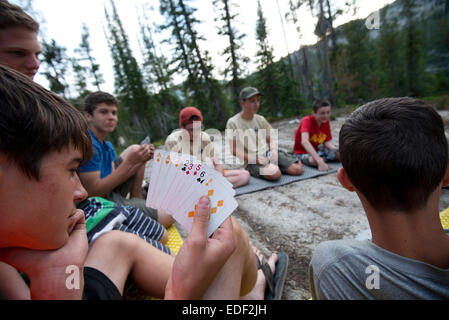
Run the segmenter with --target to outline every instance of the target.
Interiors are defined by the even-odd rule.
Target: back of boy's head
[[[10,162],[15,164],[29,177],[38,180],[40,167],[43,158],[50,152],[59,151],[71,145],[80,151],[84,162],[90,159],[92,152],[92,145],[85,117],[76,109],[61,98],[40,86],[20,73],[7,67],[0,65],[0,152],[4,154]]]
[[[392,98],[376,100],[358,108],[349,118],[341,128],[339,140],[340,155],[342,164],[351,182],[366,198],[375,209],[381,212],[390,210],[407,212],[423,208],[426,204],[430,195],[442,181],[446,169],[448,158],[448,146],[444,131],[444,125],[440,116],[432,107],[421,101],[406,97],[404,98]]]
[[[14,27],[22,27],[34,32],[38,33],[39,29],[39,25],[36,21],[23,11],[23,9],[16,5],[10,3],[6,0],[0,0],[0,29],[6,29]]]
[[[109,105],[114,105],[118,107],[118,100],[112,95],[106,92],[101,91],[97,91],[89,94],[84,98],[84,111],[92,115],[95,109],[98,105],[103,103]]]
[[[318,112],[319,108],[324,107],[331,106],[330,102],[327,100],[318,100],[314,101],[312,108],[315,113]]]

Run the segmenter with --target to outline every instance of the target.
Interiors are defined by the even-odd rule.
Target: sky
[[[110,10],[110,0],[33,0],[32,3],[35,10],[43,17],[44,21],[41,25],[42,35],[49,39],[53,39],[61,46],[67,48],[67,54],[72,55],[73,51],[81,42],[81,27],[84,22],[88,26],[90,33],[89,41],[93,49],[93,55],[100,65],[100,70],[107,82],[100,87],[103,91],[113,92],[114,88],[113,78],[112,61],[105,36],[106,21],[104,11],[105,6]],[[288,0],[259,0],[266,18],[269,32],[269,42],[274,48],[275,61],[298,49],[303,45],[316,43],[316,38],[313,32],[314,28],[314,20],[310,13],[305,10],[297,12],[301,22],[302,35],[301,39],[292,23],[282,18],[288,10]],[[194,0],[190,4],[197,9],[196,16],[202,23],[197,25],[196,30],[208,40],[202,44],[203,48],[208,50],[215,67],[215,75],[219,78],[224,64],[224,58],[221,53],[227,44],[226,38],[218,35],[217,28],[219,24],[213,20],[217,15],[211,0]],[[133,52],[139,63],[141,58],[138,40],[139,29],[137,11],[142,12],[142,4],[146,5],[146,14],[149,24],[164,22],[159,13],[158,0],[115,0],[119,15],[129,38]],[[245,34],[244,43],[244,54],[252,60],[248,67],[248,72],[253,72],[255,68],[255,54],[257,50],[255,35],[257,16],[257,0],[232,1],[239,6],[233,10],[239,14],[234,25],[239,32]],[[392,0],[358,0],[358,10],[356,15],[344,14],[335,21],[335,27],[356,18],[366,19],[370,14],[394,1]],[[47,80],[39,73],[34,80],[47,88]],[[169,34],[153,34],[157,43],[161,43]],[[170,57],[170,49],[161,45],[159,51]],[[335,0],[331,2],[345,4],[345,0]],[[18,4],[20,0],[9,0]]]

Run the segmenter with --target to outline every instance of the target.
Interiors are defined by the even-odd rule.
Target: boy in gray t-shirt
[[[439,202],[441,187],[449,185],[448,148],[442,119],[430,106],[421,101],[409,98],[390,98],[373,101],[361,107],[350,116],[340,131],[340,154],[343,167],[338,173],[338,179],[344,188],[359,195],[370,225],[373,240],[349,240],[327,241],[317,246],[312,257],[309,272],[313,299],[449,299],[449,237],[442,227],[439,216]]]

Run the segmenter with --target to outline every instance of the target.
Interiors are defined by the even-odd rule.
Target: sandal
[[[284,252],[277,253],[278,259],[276,263],[274,276],[270,267],[267,262],[261,263],[257,255],[256,254],[257,265],[258,269],[261,269],[264,274],[266,281],[267,286],[265,293],[265,300],[280,300],[281,298],[285,282],[288,266],[288,255]]]

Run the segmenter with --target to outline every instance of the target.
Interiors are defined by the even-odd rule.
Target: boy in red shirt
[[[313,106],[312,115],[306,116],[302,119],[295,135],[294,153],[304,164],[317,167],[319,171],[326,171],[330,169],[326,162],[331,161],[339,160],[339,150],[331,143],[332,137],[329,118],[330,118],[331,106],[329,102],[325,100],[320,101],[316,101]]]

